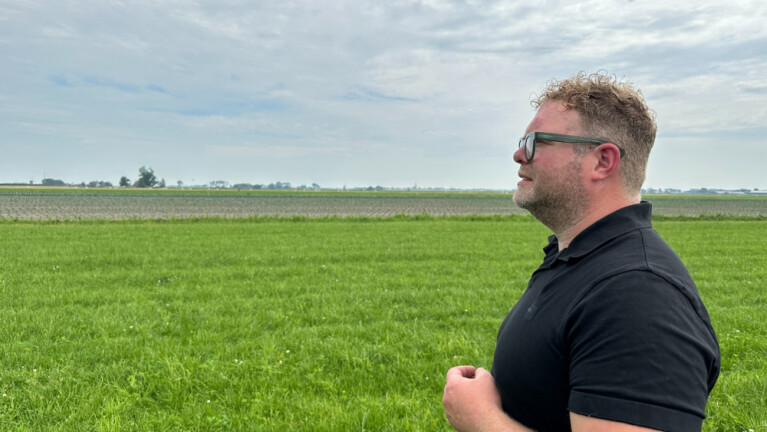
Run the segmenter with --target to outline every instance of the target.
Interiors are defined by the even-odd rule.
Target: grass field
[[[381,219],[217,219],[160,221],[0,222],[0,395],[0,430],[123,431],[137,430],[382,431],[449,431],[440,402],[445,370],[456,364],[490,365],[498,325],[523,290],[530,274],[539,264],[547,230],[528,216],[441,218],[418,216]],[[660,220],[655,225],[688,265],[709,308],[723,351],[723,372],[709,404],[705,431],[767,431],[767,291],[766,220]]]

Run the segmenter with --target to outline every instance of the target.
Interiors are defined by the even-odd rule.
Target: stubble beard
[[[578,181],[582,163],[581,159],[575,158],[562,169],[542,176],[536,176],[533,184],[526,190],[518,190],[512,198],[518,207],[528,210],[532,215],[556,234],[563,232],[577,223],[585,212],[588,202],[588,195],[583,185]]]

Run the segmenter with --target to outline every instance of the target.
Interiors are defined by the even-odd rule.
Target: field
[[[451,216],[528,214],[513,204],[511,193],[427,192],[346,192],[322,191],[300,192],[266,191],[202,190],[80,189],[0,188],[0,219],[43,220],[103,219],[107,220],[172,218],[201,218],[296,217],[388,217],[398,215],[414,215]],[[706,196],[654,195],[645,198],[653,202],[655,215],[688,216],[712,215],[735,216],[767,216],[767,196]]]
[[[485,215],[523,213],[511,202],[511,195],[499,193],[406,193],[310,192],[207,190],[52,190],[26,189],[0,190],[0,219],[122,219],[197,218],[219,217],[225,218],[268,217],[278,216],[283,217],[384,217],[402,214],[460,215]]]
[[[359,212],[344,218],[226,217],[173,216],[164,211],[158,220],[141,220],[136,214],[124,221],[108,221],[81,213],[0,221],[0,363],[0,430],[121,431],[125,430],[402,431],[449,430],[440,402],[445,370],[456,364],[490,365],[497,328],[540,261],[547,230],[527,215],[432,217],[419,210],[404,216],[377,218]],[[723,372],[710,400],[704,431],[767,431],[767,291],[766,219],[752,215],[748,217],[658,218],[654,224],[688,266],[709,309],[723,351]],[[716,210],[692,213],[716,215],[735,205],[718,200]],[[383,214],[408,214],[401,207]]]

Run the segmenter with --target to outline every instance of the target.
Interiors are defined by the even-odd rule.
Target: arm
[[[525,427],[507,415],[502,409],[500,396],[496,388],[494,378],[487,370],[470,366],[457,366],[449,370],[443,396],[443,403],[448,420],[453,428],[461,432],[492,432],[496,431],[513,432],[533,432]]]
[[[696,310],[694,287],[687,289],[676,286],[654,273],[643,271],[632,271],[604,280],[594,287],[574,308],[567,322],[570,360],[569,368],[571,389],[567,407],[571,411],[570,420],[574,432],[671,430],[700,431],[708,393],[712,385],[712,376],[718,369],[718,347],[704,311]]]
[[[617,422],[591,417],[584,416],[570,412],[571,427],[573,432],[649,432],[658,431],[655,429],[650,429],[638,426]]]
[[[500,398],[496,388],[493,376],[484,369],[471,366],[458,366],[449,370],[447,374],[447,381],[443,396],[443,402],[448,420],[453,428],[461,432],[491,432],[495,431],[516,432],[533,432],[507,415],[502,409]],[[619,422],[584,416],[571,412],[570,417],[572,432],[655,432],[656,430]]]

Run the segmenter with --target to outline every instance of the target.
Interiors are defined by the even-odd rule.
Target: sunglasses
[[[610,142],[609,141],[600,139],[566,135],[554,134],[539,132],[530,132],[524,137],[519,139],[518,148],[525,147],[525,157],[527,162],[532,161],[535,154],[536,142],[539,141],[545,141],[571,143],[579,144],[598,145]],[[624,151],[618,146],[621,158],[624,156]]]

